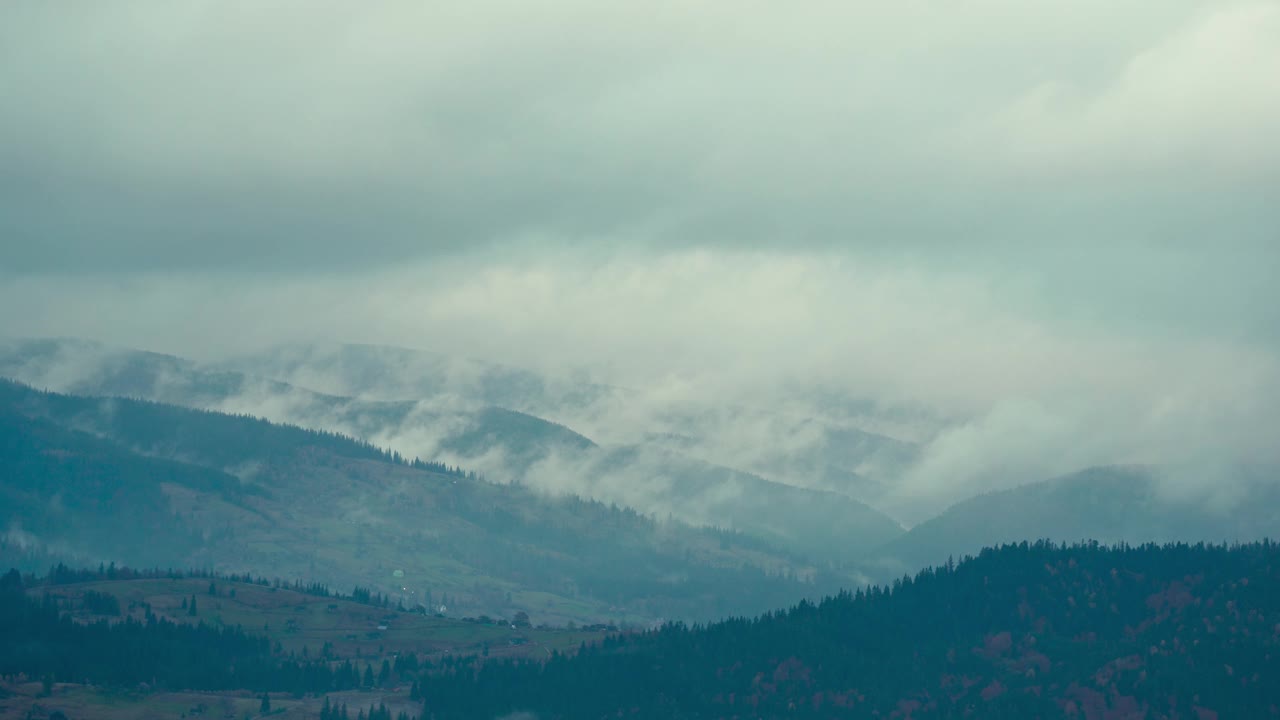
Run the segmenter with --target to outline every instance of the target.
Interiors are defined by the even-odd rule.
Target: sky
[[[661,388],[705,403],[782,402],[796,385],[829,387],[887,404],[919,404],[964,421],[945,439],[915,493],[934,493],[941,481],[981,488],[994,475],[1021,476],[1087,461],[1143,460],[1172,453],[1274,459],[1280,375],[1280,5],[1271,0],[998,0],[806,3],[803,9],[759,2],[471,2],[448,7],[418,2],[88,2],[14,0],[0,4],[0,335],[73,335],[209,359],[288,341],[357,341],[436,349],[546,370],[572,368],[613,384]],[[1067,458],[1045,468],[1046,447]]]

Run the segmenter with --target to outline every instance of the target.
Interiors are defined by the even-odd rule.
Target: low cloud
[[[843,431],[871,430],[913,443],[913,463],[879,499],[908,521],[964,495],[1100,463],[1276,463],[1280,390],[1280,220],[1272,195],[1280,177],[1280,9],[1265,0],[1089,0],[1052,7],[1002,0],[956,5],[818,3],[801,9],[723,2],[619,7],[561,0],[535,11],[510,0],[484,0],[459,11],[399,0],[365,3],[127,2],[66,10],[61,3],[6,3],[0,14],[0,335],[86,337],[216,362],[284,343],[356,342],[412,347],[437,353],[361,380],[306,357],[289,379],[317,391],[373,399],[431,400],[375,440],[433,453],[461,414],[484,402],[486,362],[531,369],[561,390],[593,386],[591,398],[525,407],[612,446],[661,435],[712,462],[778,472]],[[359,417],[319,413],[308,398],[249,387],[222,409],[362,428]],[[88,370],[70,359],[40,376],[55,387]],[[868,455],[850,468],[873,475],[889,461]],[[826,482],[803,468],[789,482]]]
[[[908,523],[966,496],[1104,463],[1194,463],[1206,457],[1261,464],[1279,462],[1274,445],[1280,360],[1263,336],[1215,333],[1158,313],[1147,328],[1135,330],[1125,318],[1082,324],[983,274],[851,260],[825,254],[693,252],[596,260],[522,258],[522,263],[439,264],[339,277],[139,276],[125,283],[60,278],[0,285],[4,326],[24,335],[55,331],[217,359],[284,342],[349,340],[414,345],[454,360],[387,360],[371,378],[357,378],[329,360],[302,362],[298,376],[334,393],[425,400],[376,433],[344,408],[317,410],[311,397],[249,387],[219,408],[340,429],[426,458],[441,452],[438,439],[464,430],[465,414],[487,403],[479,394],[489,361],[530,368],[553,389],[516,408],[537,413],[611,446],[664,438],[705,460],[777,476],[788,461],[816,451],[833,430],[876,430],[918,445],[915,462],[878,501]],[[445,454],[444,458],[501,477],[506,457],[467,458]],[[539,475],[584,491],[587,477],[547,463]],[[641,509],[658,509],[660,477],[632,490]],[[74,358],[44,370],[51,380],[89,371]],[[595,389],[578,403],[543,401],[584,384]],[[784,481],[816,485],[817,479],[800,473]],[[1097,296],[1116,291],[1100,281]]]

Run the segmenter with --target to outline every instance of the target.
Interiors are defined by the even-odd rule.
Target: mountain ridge
[[[648,519],[631,510],[571,497],[549,497],[518,485],[495,485],[454,469],[405,459],[366,443],[328,433],[280,426],[262,420],[131,400],[87,398],[46,393],[6,381],[0,383],[0,409],[13,421],[3,425],[5,448],[29,443],[36,428],[53,425],[62,433],[28,454],[54,462],[78,461],[85,454],[66,439],[97,435],[88,442],[109,443],[116,453],[102,458],[88,478],[136,463],[147,465],[126,485],[149,492],[150,517],[175,537],[191,537],[192,541],[144,545],[170,556],[146,559],[181,567],[208,567],[290,577],[308,577],[338,586],[359,583],[388,592],[447,591],[476,612],[508,613],[513,608],[561,621],[596,622],[615,614],[648,622],[660,617],[709,617],[761,607],[852,579],[822,579],[816,570],[749,536]],[[233,502],[192,482],[155,481],[147,463],[170,463],[181,458],[176,467],[199,465],[237,493]],[[8,507],[4,522],[42,528],[47,546],[76,540],[57,531],[48,504],[34,501]],[[103,512],[104,532],[129,526],[128,516]],[[98,557],[137,565],[136,557]],[[80,546],[81,553],[110,548]]]

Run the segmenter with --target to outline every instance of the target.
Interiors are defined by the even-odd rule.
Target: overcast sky
[[[1058,443],[1104,418],[1122,427],[1157,425],[1150,448],[1197,442],[1258,450],[1275,434],[1280,317],[1280,4],[1271,0],[905,0],[889,3],[639,2],[247,2],[11,0],[0,4],[0,335],[75,335],[209,358],[290,339],[354,340],[443,349],[536,367],[585,367],[619,384],[703,378],[702,392],[730,394],[814,377],[863,395],[925,403],[986,419],[993,434],[1029,427]],[[1133,443],[1097,456],[1142,456]]]

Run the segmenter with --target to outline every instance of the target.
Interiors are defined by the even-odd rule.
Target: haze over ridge
[[[60,13],[56,3],[11,3],[0,13],[0,335],[76,335],[215,361],[286,342],[345,341],[423,348],[643,391],[648,401],[626,408],[639,428],[667,408],[771,407],[819,418],[832,395],[881,410],[921,408],[889,433],[929,442],[923,459],[895,490],[910,522],[975,493],[1107,463],[1172,463],[1205,468],[1202,485],[1239,463],[1277,463],[1280,222],[1275,210],[1280,124],[1280,9],[1264,0],[1146,2],[1122,7],[1099,0],[1051,8],[994,0],[961,9],[906,3],[883,9],[824,2],[798,11],[715,3],[604,9],[566,0],[535,14],[511,2],[486,2],[444,14],[395,0],[365,5],[129,2]],[[738,425],[719,452],[748,452],[770,438],[767,426]]]

